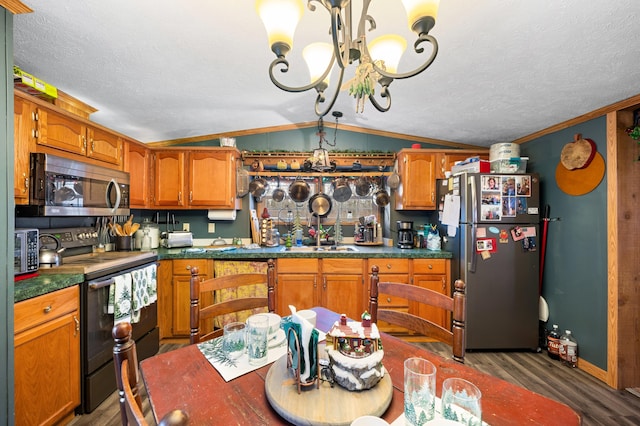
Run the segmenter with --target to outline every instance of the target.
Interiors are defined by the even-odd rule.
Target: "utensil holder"
[[[116,236],[115,238],[115,242],[116,250],[119,251],[131,251],[132,249],[132,237],[130,236]]]

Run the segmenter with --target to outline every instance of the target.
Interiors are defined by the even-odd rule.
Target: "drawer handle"
[[[75,323],[74,338],[79,333],[80,327],[80,323],[78,318],[75,314],[73,317],[73,319]]]
[[[428,267],[428,269],[433,269],[433,265],[431,264],[429,264]]]
[[[53,306],[49,305],[45,307],[43,311],[44,311],[45,314],[51,312],[52,308],[52,307]]]
[[[391,298],[387,298],[387,302],[390,303],[391,302]]]
[[[392,267],[392,265],[390,264],[388,264],[386,265],[388,269],[391,269]]]

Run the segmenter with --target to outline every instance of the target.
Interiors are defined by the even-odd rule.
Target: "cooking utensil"
[[[331,198],[322,192],[318,192],[310,198],[309,203],[309,212],[313,215],[322,218],[327,216],[331,211],[332,207],[332,203]]]
[[[564,146],[561,152],[561,164],[569,170],[580,169],[587,167],[591,163],[597,151],[597,148],[594,141],[590,139],[583,139],[581,134],[576,134],[574,137],[574,141],[569,143]]]
[[[370,180],[365,176],[360,176],[356,181],[355,188],[356,186],[356,194],[359,196],[367,196],[371,193],[372,187]]]
[[[394,164],[394,168],[392,173],[387,180],[387,184],[389,188],[394,190],[398,188],[400,184],[400,177],[397,172],[397,159]]]
[[[308,183],[299,177],[294,183],[290,185],[289,190],[289,195],[292,200],[297,203],[301,203],[307,201],[309,198],[310,192],[310,188]]]
[[[338,202],[345,202],[349,200],[352,195],[352,191],[346,178],[343,177],[335,179],[332,183],[333,188],[333,198]]]
[[[277,187],[273,192],[272,197],[274,201],[279,202],[283,201],[286,195],[286,192],[282,189],[280,187],[280,176],[278,176],[277,179]]]
[[[237,194],[237,198],[241,198],[247,195],[249,191],[249,174],[247,170],[241,167],[238,167],[236,176]]]
[[[556,170],[556,182],[559,188],[567,194],[576,196],[586,194],[598,187],[605,174],[605,161],[600,153],[598,151],[591,162],[587,167],[580,169],[569,170],[559,161]]]
[[[39,266],[43,268],[48,268],[62,265],[63,261],[61,254],[65,249],[64,247],[61,247],[61,243],[59,239],[52,234],[44,233],[39,235],[39,240],[42,240],[43,237],[47,237],[53,239],[57,246],[53,249],[45,248],[47,247],[41,245],[39,252]]]
[[[381,188],[374,195],[374,203],[379,207],[385,207],[389,204],[390,200],[390,196],[386,190],[387,189]]]
[[[257,178],[253,179],[249,185],[249,191],[251,195],[258,199],[265,193],[268,187],[268,183],[265,179],[260,177],[255,177]]]

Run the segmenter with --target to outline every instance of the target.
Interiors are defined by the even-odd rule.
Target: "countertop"
[[[323,246],[323,251],[316,251],[309,247],[299,249],[285,250],[284,246],[268,248],[262,247],[255,249],[241,248],[234,246],[218,246],[182,248],[160,248],[155,250],[160,260],[199,258],[222,259],[226,260],[296,258],[372,258],[447,259],[452,258],[452,253],[445,251],[434,251],[423,249],[400,249],[396,247],[382,246],[359,246],[347,244],[331,250],[331,246]],[[82,283],[84,279],[84,275],[72,269],[59,273],[49,270],[41,272],[39,276],[15,282],[14,291],[14,303]],[[352,248],[355,250],[348,250],[344,248]]]

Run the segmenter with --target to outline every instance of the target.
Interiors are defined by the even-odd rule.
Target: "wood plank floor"
[[[640,425],[640,398],[624,390],[620,391],[612,389],[598,380],[580,370],[566,367],[559,362],[549,358],[546,353],[516,352],[468,352],[466,356],[466,364],[486,373],[519,385],[568,405],[581,415],[584,425]],[[115,392],[92,413],[75,417],[70,424],[74,426],[87,425],[117,426],[121,424],[117,396]],[[450,347],[440,343],[428,343],[416,342],[416,344],[446,356],[450,356]],[[155,424],[143,389],[143,410],[150,425]],[[161,352],[172,350],[181,345],[161,345]]]

